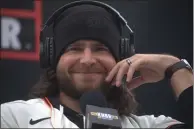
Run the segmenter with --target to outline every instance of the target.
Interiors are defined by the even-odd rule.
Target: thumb
[[[134,78],[128,83],[127,84],[127,85],[130,90],[138,87],[143,84],[145,84],[145,81],[142,76],[139,76]]]

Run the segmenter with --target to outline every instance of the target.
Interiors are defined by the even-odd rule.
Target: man
[[[60,21],[54,23],[54,37],[56,45],[60,45],[59,52],[56,57],[55,67],[46,69],[45,72],[38,83],[33,87],[29,95],[34,98],[27,101],[22,100],[6,103],[1,105],[1,127],[4,128],[83,128],[83,116],[80,109],[79,99],[83,93],[96,89],[100,89],[105,95],[109,104],[114,108],[118,110],[122,123],[122,128],[185,128],[192,127],[192,104],[184,104],[181,102],[191,101],[193,84],[192,72],[185,67],[180,67],[173,71],[172,68],[176,63],[184,63],[178,58],[170,55],[148,54],[136,54],[128,58],[118,62],[117,47],[120,36],[120,30],[114,18],[103,8],[92,5],[80,5],[66,10],[60,17]],[[136,104],[131,90],[145,83],[155,83],[165,78],[165,73],[167,70],[171,70],[171,76],[168,77],[179,104],[181,117],[177,120],[163,116],[155,117],[152,115],[137,116],[133,114]],[[123,87],[122,83],[124,75],[126,75],[126,83],[128,85]],[[134,71],[140,71],[140,76],[133,78]]]

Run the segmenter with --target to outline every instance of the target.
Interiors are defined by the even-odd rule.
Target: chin
[[[81,83],[86,85],[89,84],[91,85],[96,84],[99,82],[99,83],[102,82],[103,79],[105,79],[105,75],[102,73],[93,73],[89,74],[79,73],[73,73],[72,72],[71,77],[75,83]]]
[[[105,79],[105,75],[102,73],[87,74],[79,73],[73,73],[69,75],[72,77],[71,78],[74,83],[78,88],[79,89],[94,89],[98,87],[104,80]]]
[[[86,83],[88,82],[80,82],[78,83],[77,81],[76,85],[78,88],[87,89],[93,89],[97,88],[100,84],[101,83],[93,82],[95,83],[90,82]]]
[[[97,80],[93,81],[85,81],[75,80],[73,81],[76,87],[79,91],[84,92],[96,89],[96,88],[100,87],[102,80],[98,80],[97,82]]]

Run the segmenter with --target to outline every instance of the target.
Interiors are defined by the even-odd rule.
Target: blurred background
[[[69,2],[74,0],[38,0],[34,1],[30,0],[6,0],[0,2],[1,10],[1,48],[0,53],[1,57],[0,70],[0,103],[22,99],[24,100],[30,88],[38,81],[41,71],[39,67],[39,33],[41,26],[56,9]],[[193,60],[193,0],[100,0],[103,2],[110,4],[120,12],[128,21],[128,23],[135,32],[135,42],[136,52],[141,53],[162,53],[171,54],[181,58],[187,59],[192,66]],[[139,110],[139,114],[153,114],[158,115],[162,114],[168,116],[175,117],[176,113],[176,102],[170,85],[168,80],[164,80],[154,84],[149,84],[143,85],[135,90],[136,98],[140,105]],[[52,35],[50,27],[48,30],[48,35]]]

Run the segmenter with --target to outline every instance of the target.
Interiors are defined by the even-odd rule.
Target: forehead
[[[104,44],[98,41],[94,40],[78,40],[74,42],[70,45],[74,45],[87,46],[100,46],[98,45],[103,46],[104,46]]]

